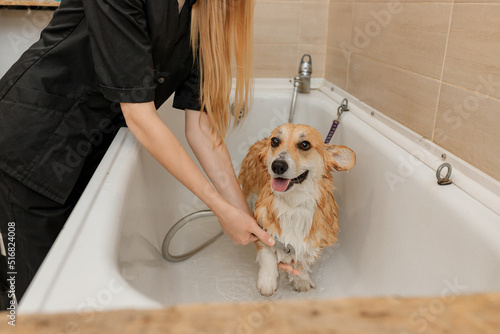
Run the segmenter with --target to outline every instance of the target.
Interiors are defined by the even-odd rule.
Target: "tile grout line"
[[[440,79],[439,78],[435,78],[428,75],[424,74],[405,68],[377,59],[361,54],[357,53],[353,53],[355,56],[366,59],[372,62],[381,64],[387,67],[398,70],[402,72],[407,73],[427,79],[440,83]]]
[[[468,92],[470,94],[479,95],[487,99],[494,100],[498,100],[500,103],[500,98],[498,98],[492,95],[487,94],[483,92],[478,91],[473,89],[462,86],[458,84],[446,81],[443,80],[443,84]]]
[[[436,132],[437,119],[439,108],[440,97],[443,84],[443,79],[446,61],[447,51],[448,51],[450,34],[453,15],[455,0],[451,3],[450,17],[449,19],[448,30],[446,38],[445,51],[444,51],[442,67],[439,83],[439,87],[438,91],[435,111],[435,115],[433,125],[431,140],[431,142],[434,142],[435,130]]]
[[[302,45],[301,41],[302,31],[302,21],[304,5],[304,1],[302,0],[298,3],[300,4],[299,19],[299,25],[297,42],[296,57],[296,62],[295,62],[297,67],[295,68],[299,68],[300,58],[301,60],[300,51]],[[298,74],[294,74],[295,77]]]
[[[327,3],[327,16],[326,25],[325,30],[326,28],[325,40],[323,52],[324,52],[324,59],[322,73],[322,78],[326,78],[326,64],[328,60],[327,58],[328,50],[328,44],[330,31],[329,27],[330,19],[330,11],[331,1],[329,0]]]
[[[352,8],[351,19],[351,23],[349,28],[350,30],[350,39],[349,43],[352,43],[353,35],[354,22],[355,12],[355,3],[353,0],[351,4]],[[352,54],[350,50],[349,52],[349,56],[347,60],[346,80],[345,85],[345,90],[348,91],[349,83],[349,77],[351,61]]]

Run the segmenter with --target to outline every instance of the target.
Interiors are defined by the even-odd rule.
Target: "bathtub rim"
[[[342,100],[345,96],[349,101],[350,112],[372,127],[420,161],[429,167],[435,172],[442,163],[446,162],[451,164],[453,170],[451,179],[456,186],[474,198],[495,213],[500,216],[500,182],[471,164],[400,123],[390,118],[378,110],[363,102],[354,96],[344,90],[325,80],[319,86],[319,90],[335,101]],[[446,155],[445,159],[441,158],[442,154]]]
[[[61,274],[70,275],[71,267],[75,268],[81,266],[94,274],[92,284],[94,295],[84,295],[87,299],[78,300],[78,305],[73,305],[70,311],[85,312],[94,312],[98,310],[87,303],[88,298],[94,298],[101,291],[105,290],[112,280],[117,281],[123,287],[114,303],[109,305],[112,309],[135,308],[149,309],[154,307],[159,308],[164,306],[140,293],[127,282],[120,271],[114,258],[117,251],[121,226],[118,222],[120,218],[115,216],[96,219],[92,219],[92,214],[104,212],[111,206],[116,208],[110,211],[115,212],[122,203],[118,204],[110,202],[104,189],[109,182],[116,186],[114,190],[119,192],[126,191],[130,182],[117,182],[120,178],[117,173],[111,174],[110,170],[116,170],[116,165],[121,165],[118,169],[121,174],[130,174],[133,169],[133,164],[120,164],[121,160],[133,160],[140,150],[140,145],[128,128],[123,127],[118,132],[110,147],[106,153],[66,223],[46,257],[47,261],[43,262],[18,307],[20,314],[68,312],[60,307],[54,307],[51,295],[58,290],[57,285],[62,284],[67,290],[74,286],[71,280],[60,282]],[[80,239],[82,233],[91,233],[95,221],[106,220],[106,224],[101,225],[102,230],[96,238],[109,237],[111,240],[96,243],[88,253],[84,250],[79,249],[75,246]],[[91,255],[96,255],[101,262],[97,262]],[[73,260],[81,260],[76,264],[68,261]],[[126,302],[128,296],[134,302]],[[99,254],[108,254],[100,258]],[[90,253],[90,259],[86,257]],[[67,307],[67,303],[62,303]]]
[[[109,177],[108,173],[118,159],[125,154],[123,147],[127,150],[137,152],[139,145],[128,129],[121,129],[119,133],[82,196],[88,201],[80,203],[75,209],[70,217],[71,223],[66,225],[61,234],[62,238],[57,239],[48,256],[51,262],[43,264],[28,291],[20,306],[19,311],[23,313],[47,313],[60,312],[61,308],[53,310],[52,304],[47,311],[46,306],[47,299],[54,289],[53,285],[59,277],[59,270],[68,270],[67,263],[75,241],[88,224],[84,224],[88,217],[87,213],[97,202],[96,196],[105,184]],[[386,117],[371,107],[360,108],[366,105],[339,88],[325,81],[317,80],[313,82],[313,87],[335,101],[341,101],[343,97],[348,97],[352,103],[350,107],[352,114],[400,146],[407,152],[411,152],[415,148],[429,146],[438,153],[426,155],[424,163],[434,170],[437,163],[435,154],[447,153],[451,157],[452,155],[434,144],[425,142],[422,137],[398,123]],[[159,303],[139,293],[131,286],[126,286],[127,292],[119,302],[120,306],[112,305],[116,308],[137,307],[163,307]],[[459,188],[470,195],[476,191],[480,191],[481,187],[467,190],[468,182],[475,183],[467,175],[476,173],[478,177],[485,177],[483,181],[489,179],[486,174],[476,169],[461,159],[456,158],[460,166],[461,177],[456,180],[461,182],[462,186],[455,182]],[[256,85],[259,89],[270,89],[291,91],[292,83],[287,79],[261,79],[265,82],[260,85],[260,80],[256,80]],[[109,277],[119,277],[119,270],[114,262],[105,258],[105,264]],[[111,251],[108,245],[100,245],[99,250],[105,249],[113,255],[116,251],[117,243],[115,242]],[[128,296],[134,296],[134,304],[122,301]],[[43,292],[30,293],[30,289],[40,291],[39,288]],[[377,114],[375,118],[370,115],[371,110]],[[124,183],[120,189],[124,189],[128,186]],[[455,175],[460,175],[455,167]],[[114,233],[114,237],[119,238],[118,233]],[[497,184],[499,190],[500,183],[493,179]],[[499,201],[499,196],[494,194],[495,198]],[[490,211],[498,213],[489,206]],[[127,172],[127,168],[122,168],[122,171]],[[471,196],[482,202],[476,196]],[[316,87],[314,83],[319,83]]]

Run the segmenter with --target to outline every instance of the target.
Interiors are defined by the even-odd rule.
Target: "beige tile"
[[[298,56],[296,64],[296,69],[295,73],[297,73],[301,58],[305,54],[310,54],[312,61],[312,78],[323,78],[324,76],[325,58],[326,54],[326,50],[324,45],[304,45],[300,44],[299,47]]]
[[[293,2],[300,3],[303,1],[301,0],[255,0],[256,3],[261,2],[282,2],[280,3],[287,2]]]
[[[347,78],[348,68],[348,58],[346,58],[341,50],[334,47],[327,46],[327,49],[325,63],[325,79],[341,88],[342,89],[346,89]]]
[[[298,51],[298,45],[263,44],[254,44],[254,76],[258,78],[279,78],[294,77],[298,69],[297,57]]]
[[[500,0],[455,0],[455,3],[476,3],[474,4],[481,3],[500,3]]]
[[[303,3],[302,5],[300,27],[300,35],[299,42],[300,44],[319,45],[325,45],[326,41],[328,22],[328,3]]]
[[[357,55],[351,55],[348,78],[347,91],[381,112],[427,138],[431,138],[433,129],[439,84],[437,80],[426,77]]]
[[[444,72],[443,81],[473,90],[477,90],[493,97],[500,98],[500,4],[456,4],[454,8]]]
[[[255,8],[254,31],[256,43],[269,44],[275,43],[284,44],[299,44],[299,35],[301,3],[260,2],[257,2]]]
[[[437,117],[434,141],[439,145],[500,181],[500,100],[475,92],[455,86],[443,84],[441,91]]]
[[[327,43],[329,47],[342,48],[346,48],[346,45],[349,45],[351,41],[351,37],[353,17],[353,3],[330,3],[329,10],[328,30],[327,37]]]
[[[354,5],[354,17],[352,37],[352,44],[355,48],[356,53],[433,78],[440,79],[443,63],[452,4],[416,3],[393,3],[358,3]]]
[[[329,8],[329,17],[327,37],[327,51],[325,63],[325,79],[345,90],[346,89],[348,64],[350,54],[353,49],[351,42],[351,37],[353,17],[353,3],[331,2]]]
[[[382,0],[353,0],[354,2],[361,3],[365,3],[369,2],[374,3],[379,2],[379,3],[383,2],[387,3],[388,2],[393,2],[410,3],[408,2],[415,3],[451,3],[455,0],[398,0],[394,1]]]

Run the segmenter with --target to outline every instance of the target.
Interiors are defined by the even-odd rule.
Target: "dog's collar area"
[[[274,247],[281,250],[286,254],[289,255],[293,255],[295,254],[295,250],[293,246],[289,244],[290,245],[286,246],[280,241],[275,237],[271,235],[275,241],[275,245],[272,247]],[[263,225],[261,220],[259,220],[258,225],[262,228],[267,232],[267,229],[263,228]]]
[[[290,245],[286,246],[276,238],[272,237],[275,239],[275,247],[278,249],[282,250],[285,254],[289,255],[293,255],[295,254],[295,250],[293,246],[289,244]]]

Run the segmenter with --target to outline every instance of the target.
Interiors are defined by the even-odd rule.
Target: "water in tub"
[[[256,254],[254,244],[244,246],[236,245],[224,235],[217,239],[214,243],[184,262],[174,263],[163,262],[160,254],[154,251],[157,262],[151,267],[152,261],[136,261],[122,264],[124,276],[129,278],[132,285],[143,276],[154,277],[157,284],[151,284],[149,289],[145,286],[140,286],[143,293],[146,288],[148,296],[165,304],[172,304],[196,302],[265,300],[256,289],[258,266],[255,261]],[[280,274],[278,289],[272,299],[305,298],[319,298],[323,296],[326,289],[330,290],[335,288],[335,284],[324,282],[322,277],[331,277],[331,268],[326,264],[335,247],[325,249],[321,257],[312,267],[312,276],[318,288],[305,293],[299,293],[292,289],[288,281],[288,275],[284,273]],[[171,244],[171,254],[180,254],[190,250],[220,231],[216,217],[198,219],[187,225],[177,233]],[[143,239],[137,237],[128,241],[132,243],[142,243],[143,248],[147,242]],[[129,244],[127,248],[131,250],[136,248]]]

